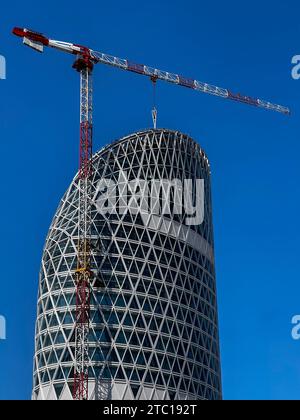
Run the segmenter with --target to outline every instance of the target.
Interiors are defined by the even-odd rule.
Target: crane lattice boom
[[[208,94],[240,102],[262,108],[275,111],[289,115],[291,111],[287,107],[275,104],[261,99],[257,99],[252,97],[234,93],[230,90],[192,79],[183,77],[177,74],[161,70],[141,64],[139,64],[107,54],[95,51],[86,47],[71,43],[58,41],[50,39],[41,34],[26,29],[14,28],[14,34],[24,37],[25,43],[39,51],[43,51],[43,46],[48,46],[66,52],[73,54],[88,54],[93,63],[100,63],[116,67],[125,70],[133,72],[153,78],[163,80],[175,84],[193,89]]]

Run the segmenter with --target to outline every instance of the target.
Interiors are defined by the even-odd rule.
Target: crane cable
[[[156,88],[157,76],[151,76],[151,80],[153,85],[153,107],[151,112],[152,116],[153,126],[155,130],[157,127],[157,116],[156,99]]]

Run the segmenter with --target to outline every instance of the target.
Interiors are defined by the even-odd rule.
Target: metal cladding
[[[94,155],[92,187],[94,194],[91,231],[92,259],[91,263],[90,320],[88,340],[89,368],[89,399],[138,400],[172,400],[221,399],[221,386],[217,311],[209,164],[205,155],[196,142],[179,132],[160,129],[135,133],[111,144]],[[35,344],[33,400],[72,399],[75,356],[75,326],[76,296],[74,278],[78,232],[79,178],[77,174],[61,201],[51,225],[45,244],[40,275]],[[105,177],[120,186],[120,173],[126,173],[129,179],[204,179],[204,221],[198,225],[186,225],[183,215],[157,215],[150,213],[145,217],[139,213],[113,211],[103,215],[96,207],[99,181]]]

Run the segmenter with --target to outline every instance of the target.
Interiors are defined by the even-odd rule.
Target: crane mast
[[[81,45],[49,39],[41,33],[24,28],[15,27],[12,33],[23,38],[24,44],[41,53],[45,46],[78,56],[73,66],[80,74],[80,141],[78,181],[78,227],[77,250],[77,267],[74,274],[76,289],[75,347],[73,399],[78,400],[87,400],[89,396],[88,388],[89,376],[89,363],[88,340],[90,324],[90,299],[92,274],[91,265],[91,214],[93,166],[92,159],[92,139],[93,133],[92,114],[93,96],[92,79],[93,65],[99,63],[104,64],[149,77],[154,84],[160,80],[186,87],[215,96],[278,112],[286,115],[290,115],[290,110],[286,107],[252,97],[234,93],[230,90],[161,70],[95,51]],[[155,106],[152,112],[154,127],[156,127],[157,112]]]
[[[93,129],[92,124],[92,75],[93,65],[88,55],[84,55],[77,59],[73,66],[80,74],[80,135],[78,185],[78,194],[79,198],[78,213],[78,231],[77,254],[77,268],[75,273],[76,289],[75,354],[73,397],[76,400],[88,400],[88,373],[89,365],[88,342],[90,315],[90,286],[92,273],[91,268],[91,208],[92,186],[92,173],[93,169],[92,160],[92,133]]]

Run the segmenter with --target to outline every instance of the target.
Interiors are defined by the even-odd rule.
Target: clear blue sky
[[[67,1],[35,2],[29,1],[3,2],[1,6],[0,51],[7,59],[7,80],[0,80],[1,102],[1,271],[0,314],[7,318],[7,341],[0,341],[0,399],[30,399],[38,275],[43,244],[50,222],[60,199],[76,171],[78,159],[78,76],[71,68],[73,58],[48,49],[43,56],[21,45],[21,40],[9,35],[13,26],[26,26],[43,32],[53,38],[87,45],[92,48],[195,78],[290,106],[294,114],[289,117],[208,96],[186,89],[162,83],[158,84],[159,126],[180,130],[193,136],[207,152],[212,166],[214,219],[224,399],[253,399],[300,398],[300,341],[291,340],[291,316],[300,313],[299,224],[300,207],[299,184],[300,81],[291,79],[291,56],[300,53],[300,4],[296,1],[248,2],[179,0],[125,1]],[[98,65],[94,71],[95,99],[94,104],[95,150],[114,139],[151,125],[152,90],[150,82],[143,77]]]

